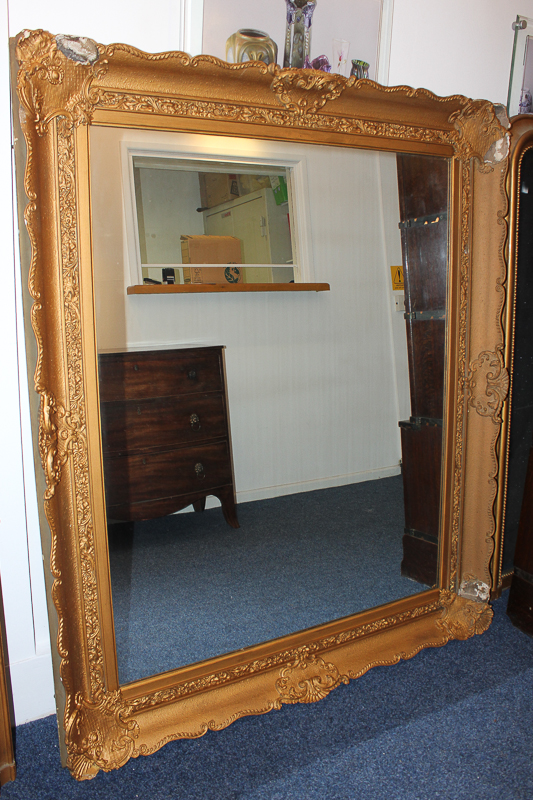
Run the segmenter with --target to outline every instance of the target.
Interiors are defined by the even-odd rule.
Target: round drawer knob
[[[199,461],[195,466],[194,468],[196,475],[199,479],[204,479],[205,477],[205,472],[203,464],[202,465]]]
[[[199,417],[196,413],[192,413],[189,418],[190,422],[191,428],[196,431],[200,430],[201,426]]]
[[[191,369],[188,373],[188,378],[193,381],[197,379],[197,373],[195,369]]]

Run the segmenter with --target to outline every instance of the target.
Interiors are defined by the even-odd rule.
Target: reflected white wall
[[[404,396],[407,384],[407,358],[404,329],[396,363],[391,338],[392,290],[383,233],[382,193],[397,199],[395,155],[339,148],[213,137],[92,128],[91,135],[91,181],[98,347],[103,350],[196,344],[225,344],[237,498],[241,501],[398,474],[400,450],[397,376]],[[159,149],[202,147],[203,153],[225,157],[253,155],[274,163],[290,159],[305,161],[308,187],[307,208],[315,281],[331,283],[330,293],[293,293],[127,296],[125,290],[130,274],[126,244],[120,144],[122,140]],[[396,241],[396,258],[400,241],[397,219],[388,219],[387,241]]]

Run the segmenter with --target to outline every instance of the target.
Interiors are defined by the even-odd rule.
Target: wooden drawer
[[[191,504],[198,513],[204,509],[207,495],[214,495],[220,500],[225,519],[234,528],[240,527],[236,515],[231,454],[221,346],[104,354],[99,356],[99,375],[104,475],[107,511],[111,520],[145,520],[174,513]]]
[[[101,408],[104,456],[166,449],[184,444],[196,444],[207,440],[227,437],[225,402],[222,392],[217,394],[197,394],[138,400],[102,403]]]
[[[231,463],[228,442],[222,441],[217,443],[164,451],[142,455],[129,455],[104,458],[104,468],[107,506],[131,504],[167,497],[201,492],[208,493],[210,489],[232,483]]]
[[[199,349],[169,350],[103,354],[99,358],[100,402],[142,399],[182,394],[200,393],[214,391],[222,391],[223,385],[221,354],[220,348],[203,348]]]

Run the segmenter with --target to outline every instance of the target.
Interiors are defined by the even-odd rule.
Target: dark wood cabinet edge
[[[0,765],[0,787],[7,783],[15,780],[16,776],[16,766],[14,761],[11,763]]]
[[[437,542],[429,541],[425,538],[418,536],[414,536],[406,531],[402,539],[403,553],[403,557],[400,568],[401,575],[414,581],[430,587],[435,585],[437,579],[438,563],[438,546]]]
[[[518,574],[515,570],[512,580],[507,607],[507,614],[513,625],[528,635],[533,637],[533,577],[527,573]]]
[[[292,284],[282,283],[244,283],[240,284],[164,284],[146,285],[135,285],[127,287],[127,295],[166,294],[213,293],[265,292],[316,292],[329,291],[331,286],[327,283],[296,283]]]
[[[130,503],[107,505],[107,513],[110,520],[114,523],[141,521],[172,515],[192,505],[196,512],[203,510],[200,506],[194,505],[210,496],[216,497],[220,501],[223,514],[228,524],[235,528],[240,527],[237,518],[233,484],[226,484],[212,487],[207,490],[185,493],[181,495],[173,495],[166,497]]]
[[[499,599],[502,595],[502,593],[510,588],[512,582],[513,576],[513,572],[502,574],[499,585],[491,591],[490,599],[493,601]]]
[[[139,403],[162,398],[185,397],[189,400],[197,395],[207,397],[221,397],[224,413],[225,435],[218,434],[202,441],[173,443],[168,446],[137,448],[133,451],[111,451],[106,448],[104,435],[103,465],[117,464],[130,458],[137,459],[144,456],[156,457],[170,453],[200,451],[204,453],[206,448],[227,445],[231,480],[225,475],[214,475],[202,490],[187,491],[139,501],[127,502],[106,502],[108,522],[122,524],[171,515],[192,505],[196,513],[204,510],[206,496],[215,496],[220,502],[225,520],[232,528],[240,528],[235,507],[234,473],[231,444],[225,370],[224,345],[202,345],[191,347],[176,347],[153,350],[131,351],[101,353],[99,357],[109,362],[116,360],[117,364],[151,362],[154,358],[168,362],[171,368],[183,359],[187,362],[203,356],[206,350],[217,354],[216,365],[214,359],[203,364],[208,372],[216,366],[219,373],[220,385],[184,393],[179,391],[161,395],[151,393],[147,396],[102,400],[102,381],[100,385],[100,400],[102,409],[117,403],[119,407],[131,402]]]
[[[0,786],[15,780],[16,776],[16,768],[13,737],[13,731],[15,724],[14,711],[8,660],[7,642],[5,628],[2,591],[0,586]]]

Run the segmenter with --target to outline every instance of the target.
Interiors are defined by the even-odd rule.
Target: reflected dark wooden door
[[[436,583],[440,508],[440,483],[441,471],[447,266],[448,256],[448,162],[442,158],[397,154],[397,162],[403,266],[404,270],[406,331],[408,350],[411,409],[410,420],[401,420],[402,452],[405,510],[405,530],[403,540],[402,574],[428,585]]]

